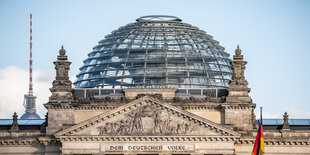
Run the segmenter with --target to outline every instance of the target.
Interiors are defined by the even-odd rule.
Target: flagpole
[[[263,128],[263,124],[262,113],[262,107],[260,107],[260,123],[261,121],[260,128],[261,128],[260,131],[260,144],[261,142],[260,147],[260,154],[258,155],[263,155],[265,151],[264,146],[263,131],[262,133]]]
[[[262,115],[262,107],[260,107],[260,124],[262,125],[263,124]]]

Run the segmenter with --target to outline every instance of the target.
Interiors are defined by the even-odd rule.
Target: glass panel
[[[210,72],[209,75],[210,78],[222,78],[222,74],[220,73],[214,72]]]
[[[224,79],[231,79],[231,74],[225,74],[224,72],[223,77],[224,75]]]
[[[116,76],[117,70],[109,70],[108,72],[107,70],[106,76],[109,77]]]
[[[201,71],[200,72],[196,71],[195,72],[193,71],[189,71],[190,76],[207,76],[207,74]]]
[[[138,70],[132,70],[128,71],[130,72],[130,75],[144,75],[144,70],[142,69]]]
[[[204,78],[200,77],[202,78],[191,78],[191,82],[192,84],[196,84],[205,83],[206,82]]]
[[[154,78],[146,77],[145,79],[145,83],[148,84],[165,84],[166,83],[166,79],[163,77]]]
[[[133,83],[133,79],[131,78],[124,78],[123,81],[124,84],[129,84]]]
[[[143,83],[143,78],[133,78],[133,83]]]
[[[144,63],[129,63],[131,64],[127,64],[126,68],[130,69],[131,68],[143,68],[144,67]]]
[[[216,59],[209,58],[205,58],[205,62],[208,63],[217,63]]]
[[[128,57],[128,61],[137,60],[145,60],[145,55],[132,55]]]
[[[219,67],[217,66],[219,65],[211,64],[207,64],[207,66],[208,70],[219,71],[220,71]]]
[[[155,69],[146,69],[146,75],[149,76],[165,76],[166,75],[166,71],[162,69],[158,68],[153,68]]]
[[[144,54],[145,56],[146,51],[142,50],[144,51],[130,51],[130,54]]]
[[[168,69],[168,75],[171,76],[187,76],[188,74],[187,75],[187,70],[178,70]]]

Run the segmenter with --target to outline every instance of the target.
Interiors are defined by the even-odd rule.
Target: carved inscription
[[[99,135],[114,134],[135,135],[148,134],[161,134],[165,135],[180,134],[186,134],[196,130],[197,126],[192,122],[187,122],[183,120],[175,120],[170,118],[174,116],[167,111],[153,105],[145,105],[147,106],[140,107],[135,110],[125,114],[124,118],[119,121],[111,122],[106,122],[104,125],[97,127]]]
[[[106,145],[101,148],[105,148],[104,151],[190,151],[194,150],[194,146],[192,145],[185,144],[169,145],[150,145],[146,144],[138,145],[131,145],[126,144],[122,145]]]

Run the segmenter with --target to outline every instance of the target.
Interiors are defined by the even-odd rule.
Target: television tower
[[[32,57],[32,14],[30,14],[30,52],[29,69],[29,89],[28,94],[25,94],[24,97],[24,102],[23,104],[25,108],[25,114],[22,115],[20,119],[40,119],[40,117],[37,113],[36,115],[36,96],[33,96],[33,91],[32,74],[32,62],[33,64]]]

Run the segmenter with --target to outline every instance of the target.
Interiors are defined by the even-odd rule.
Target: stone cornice
[[[176,106],[178,106],[185,110],[207,110],[205,109],[214,110],[219,110],[224,108],[227,109],[251,109],[256,107],[256,104],[252,103],[248,104],[241,104],[217,103],[190,103],[182,104],[174,103],[171,105]],[[75,110],[112,110],[124,104],[115,105],[111,105],[107,106],[106,104],[88,104],[82,105],[84,104],[78,105],[77,105],[69,103],[53,104],[48,103],[43,105],[48,109],[66,110],[70,109]]]
[[[228,104],[224,104],[221,106],[225,106],[226,109],[252,109],[256,107],[256,104],[250,103],[252,104],[232,104],[226,105]]]
[[[212,110],[221,110],[221,108],[217,106],[180,106],[182,109],[187,110],[207,110],[205,109]]]
[[[111,110],[117,108],[114,106],[78,106],[80,107],[76,107],[73,109],[78,110]]]
[[[310,145],[310,138],[303,138],[297,137],[299,138],[264,138],[264,141],[265,145]],[[247,138],[241,138],[236,141],[236,144],[247,144],[254,145],[255,141],[255,137]]]
[[[67,109],[65,110],[70,109],[74,109],[74,106],[70,103],[47,103],[43,105],[45,106],[44,107],[49,110],[50,109]]]
[[[54,145],[59,143],[59,142],[56,138],[48,137],[39,137],[37,138],[39,142],[39,143],[45,145],[45,146],[50,145]]]
[[[60,142],[56,139],[51,137],[30,137],[20,138],[12,137],[10,138],[0,139],[0,146],[3,145],[38,145],[42,144],[46,146],[47,145],[54,145],[59,143]]]
[[[72,104],[63,105],[55,104],[48,104],[50,103],[43,105],[48,109],[65,110],[71,109],[74,110],[111,110],[116,108],[118,106],[112,106],[100,105],[102,106],[87,104],[89,105],[84,105],[76,106]]]
[[[39,142],[37,138],[17,138],[11,137],[13,138],[1,139],[0,140],[0,146],[3,145],[37,145],[35,144],[39,145]]]
[[[131,141],[148,141],[152,142],[167,141],[208,141],[212,142],[219,141],[227,141],[227,142],[231,141],[231,142],[235,141],[239,139],[239,136],[61,136],[57,137],[61,142],[68,141],[126,141],[130,142]]]
[[[195,104],[181,105],[177,105],[180,106],[182,109],[187,110],[206,110],[206,109],[210,110],[214,110],[229,109],[252,109],[256,107],[256,104],[228,104],[225,103],[221,104]],[[172,104],[175,106],[178,106],[174,104]]]

